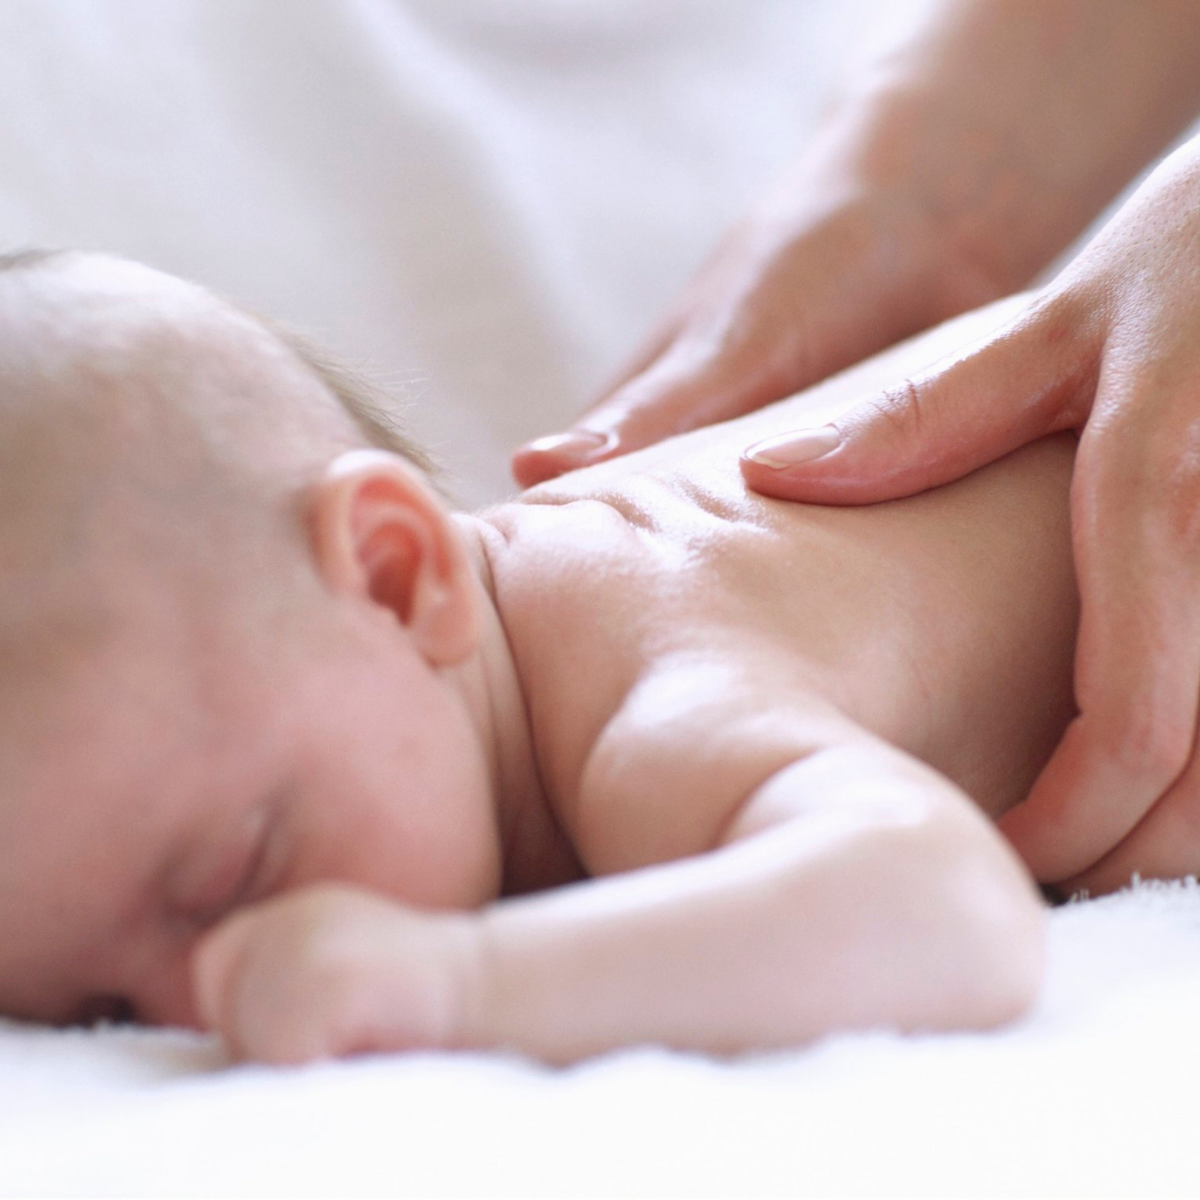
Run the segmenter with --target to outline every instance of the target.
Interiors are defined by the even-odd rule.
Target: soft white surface
[[[74,245],[118,251],[209,284],[264,312],[315,331],[353,359],[371,363],[418,398],[411,425],[459,475],[462,502],[475,505],[508,489],[507,453],[512,444],[559,427],[641,339],[716,237],[801,145],[846,54],[914,0],[463,0],[3,0],[0,17],[0,242]]]
[[[208,1040],[178,1033],[112,1030],[70,1034],[0,1025],[0,1193],[7,1195],[434,1196],[963,1196],[1195,1196],[1200,1189],[1195,1082],[1200,1075],[1200,888],[1190,883],[1154,886],[1057,911],[1051,917],[1050,969],[1043,999],[1032,1017],[1001,1034],[903,1038],[883,1033],[831,1039],[807,1050],[727,1065],[652,1050],[613,1056],[557,1073],[499,1056],[398,1056],[285,1071],[242,1067],[226,1070]]]
[[[413,428],[445,454],[469,503],[503,493],[507,447],[561,423],[631,348],[728,220],[755,195],[803,137],[851,48],[906,6],[869,0],[3,0],[0,10],[0,232],[8,244],[74,244],[121,251],[206,282],[270,313],[309,327],[413,392]],[[1174,886],[1054,913],[1049,984],[1036,1016],[1009,1032],[980,1038],[848,1037],[773,1060],[727,1065],[652,1052],[616,1056],[561,1074],[497,1057],[403,1057],[288,1072],[225,1068],[209,1041],[165,1032],[56,1033],[0,1024],[0,1192],[11,1195],[596,1195],[611,1194],[1184,1195],[1198,1192],[1196,1079],[1200,1078],[1200,892]]]

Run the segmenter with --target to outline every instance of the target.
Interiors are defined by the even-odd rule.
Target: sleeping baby
[[[558,1064],[619,1046],[653,1043],[719,1054],[794,1045],[835,1029],[986,1029],[1022,1014],[1039,990],[1044,909],[1034,884],[989,820],[1021,800],[1072,715],[1071,658],[1077,613],[1066,508],[1074,439],[1048,438],[952,486],[884,506],[838,509],[776,503],[747,492],[735,464],[746,442],[827,417],[956,345],[990,319],[977,314],[774,407],[554,481],[477,514],[452,513],[384,410],[299,340],[190,284],[116,258],[62,251],[8,256],[0,280],[0,1011],[56,1024],[119,1016],[217,1030],[235,1055],[285,1063],[372,1050],[506,1047]]]

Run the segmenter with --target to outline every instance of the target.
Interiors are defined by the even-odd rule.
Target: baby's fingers
[[[1200,760],[1194,756],[1183,773],[1128,836],[1096,863],[1084,871],[1060,882],[1060,889],[1068,895],[1083,891],[1093,895],[1104,894],[1128,885],[1134,875],[1144,878],[1177,878],[1200,873]]]
[[[380,896],[327,884],[301,889],[233,915],[208,934],[194,953],[193,976],[198,1009],[206,1026],[220,1033],[233,1056],[283,1064],[376,1051],[452,1045],[460,1035],[465,1011],[464,985],[470,941],[461,918],[448,914],[416,913]]]

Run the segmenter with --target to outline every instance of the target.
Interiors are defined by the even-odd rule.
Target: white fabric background
[[[1200,888],[1167,884],[1058,910],[1051,919],[1050,968],[1042,1001],[1031,1018],[999,1034],[901,1038],[883,1033],[832,1039],[809,1049],[731,1065],[651,1050],[608,1056],[569,1071],[552,1071],[497,1056],[394,1056],[287,1071],[250,1067],[227,1069],[207,1038],[156,1031],[54,1032],[0,1025],[0,1196],[272,1196],[703,1197],[1084,1197],[1193,1197],[1200,1193],[1196,1080],[1200,1075]]]
[[[0,17],[0,243],[63,244],[118,251],[211,285],[262,311],[310,329],[354,361],[372,366],[416,399],[409,422],[461,479],[460,499],[470,505],[508,491],[508,447],[563,423],[632,349],[724,228],[801,146],[837,73],[868,32],[913,6],[908,0],[514,0],[3,0]]]

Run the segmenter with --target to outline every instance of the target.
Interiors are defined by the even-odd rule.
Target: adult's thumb
[[[1040,437],[1071,425],[1068,402],[1075,394],[1080,373],[1073,363],[1079,351],[1072,338],[1055,339],[1042,336],[1039,322],[1020,319],[981,345],[850,409],[831,423],[819,427],[792,430],[751,445],[742,453],[741,470],[749,488],[778,499],[827,504],[870,503],[907,496],[957,479]]]

